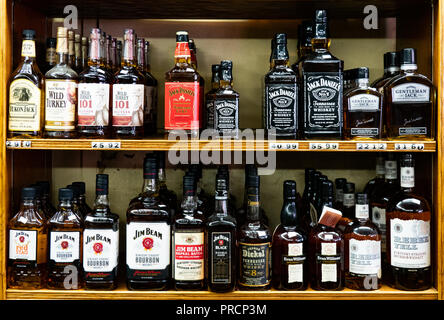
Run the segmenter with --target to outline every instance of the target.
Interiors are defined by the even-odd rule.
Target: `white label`
[[[289,243],[288,246],[288,255],[291,256],[299,256],[303,255],[303,243]]]
[[[85,229],[83,236],[83,267],[85,272],[111,272],[118,264],[119,238],[119,231],[110,229]]]
[[[91,143],[91,148],[94,149],[120,149],[121,147],[121,142],[116,142],[118,141],[112,142],[106,141],[108,142],[100,141],[94,141],[92,142]]]
[[[424,144],[420,143],[419,144],[407,143],[396,143],[394,149],[397,150],[406,150],[423,151],[424,149]]]
[[[391,180],[396,180],[397,178],[397,162],[395,161],[388,161],[388,159],[385,163],[385,178]]]
[[[35,41],[33,40],[23,40],[22,45],[21,57],[31,57],[35,58],[36,56]]]
[[[400,186],[404,188],[413,188],[415,185],[414,168],[412,167],[401,167],[400,172]]]
[[[309,143],[309,149],[312,150],[338,150],[339,148],[339,144],[337,143]]]
[[[337,254],[337,250],[336,252],[337,247],[336,243],[328,243],[322,242],[321,245],[321,255],[328,256],[333,256]]]
[[[363,275],[380,275],[381,263],[381,242],[374,240],[362,240],[350,239],[349,244],[349,270],[351,273]]]
[[[164,270],[170,263],[170,225],[164,222],[156,223],[150,223],[132,222],[127,225],[126,257],[128,268],[135,270]]]
[[[270,143],[269,146],[269,150],[297,150],[299,145],[297,144],[299,143]]]
[[[355,204],[355,194],[351,193],[344,193],[343,202],[344,207],[353,207]]]
[[[47,79],[45,85],[45,95],[46,99],[45,106],[45,129],[55,131],[59,130],[62,131],[74,131],[75,127],[77,98],[77,83],[72,80],[57,80]]]
[[[356,143],[356,150],[386,150],[387,148],[387,144],[385,143]]]
[[[373,206],[375,207],[372,207],[372,221],[378,228],[381,233],[381,248],[382,252],[386,252],[386,209],[377,207]]]
[[[78,126],[108,126],[109,122],[109,116],[110,86],[109,84],[83,83],[78,84]]]
[[[336,263],[332,264],[325,264],[325,263],[321,265],[321,282],[337,282],[337,265]]]
[[[173,271],[174,271],[173,277],[177,280],[188,280],[192,281],[204,279],[204,232],[188,233],[176,232],[173,237],[174,263]]]
[[[391,265],[402,268],[425,268],[430,266],[430,221],[414,220],[403,220],[396,218],[390,220],[391,261]]]
[[[32,82],[26,79],[18,79],[11,82],[9,89],[9,102],[8,125],[8,129],[11,131],[26,131],[30,132],[35,131],[40,131],[42,126],[41,114],[42,110],[41,90]]]
[[[56,262],[65,263],[69,263],[79,259],[80,255],[80,232],[63,232],[51,231],[50,234],[50,259]]]
[[[301,282],[303,282],[303,264],[289,264],[288,267],[288,283]]]
[[[19,230],[10,230],[9,235],[9,258],[15,260],[19,260],[37,261],[37,231]]]
[[[403,102],[426,102],[430,101],[430,88],[425,85],[417,83],[404,83],[392,88],[392,102],[396,103]]]
[[[379,110],[380,108],[380,101],[379,97],[374,95],[368,94],[359,94],[349,98],[349,110],[351,111],[362,110]]]
[[[113,126],[143,126],[144,116],[144,108],[145,90],[143,84],[113,84],[113,118],[112,122]]]
[[[360,204],[356,204],[355,209],[355,214],[356,218],[361,219],[368,219],[369,217],[369,205],[367,204],[362,205]]]

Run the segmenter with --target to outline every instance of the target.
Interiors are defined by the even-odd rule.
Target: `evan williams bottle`
[[[78,132],[81,137],[90,138],[101,138],[109,136],[110,104],[111,106],[111,89],[112,75],[105,70],[104,60],[100,53],[102,44],[100,40],[101,34],[100,29],[92,28],[90,36],[90,49],[87,68],[79,75],[78,98]]]
[[[112,119],[113,135],[118,138],[142,138],[144,133],[145,91],[144,87],[145,82],[145,78],[137,69],[134,48],[135,50],[135,37],[134,30],[130,29],[125,29],[124,38],[123,54],[121,62],[121,68],[114,78],[112,106]]]
[[[175,65],[171,70],[166,73],[165,92],[165,130],[172,132],[176,130],[185,130],[196,138],[202,125],[201,112],[201,100],[201,77],[191,65],[191,55],[188,40],[188,32],[184,31],[178,31],[176,35]]]

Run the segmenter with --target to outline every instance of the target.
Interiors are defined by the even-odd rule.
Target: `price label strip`
[[[32,142],[29,140],[23,140],[25,141],[17,140],[9,140],[7,141],[6,142],[6,147],[9,148],[31,148],[32,146]]]
[[[91,142],[91,148],[94,149],[120,149],[121,147],[121,142],[118,141],[114,142],[109,142],[97,141],[93,141],[95,142]]]
[[[356,150],[387,150],[387,143],[356,143]]]
[[[272,142],[274,143],[269,143],[269,150],[298,150],[299,146],[299,144],[297,143],[276,143]]]
[[[339,150],[339,144],[337,143],[309,143],[309,149],[312,150]]]
[[[401,151],[424,151],[424,144],[422,143],[396,143],[394,149],[394,150]]]

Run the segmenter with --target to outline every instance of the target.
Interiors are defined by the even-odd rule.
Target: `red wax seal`
[[[69,247],[69,243],[67,241],[63,241],[61,244],[62,249],[67,249]]]
[[[151,238],[145,238],[143,241],[143,246],[146,250],[150,250],[153,246],[153,239]]]
[[[93,245],[93,249],[96,254],[101,253],[103,250],[103,245],[100,243],[96,243]]]
[[[19,239],[19,240],[22,244],[25,240],[25,237],[24,236],[20,236]]]

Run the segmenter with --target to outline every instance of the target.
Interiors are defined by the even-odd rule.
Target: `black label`
[[[104,282],[112,282],[116,281],[117,275],[117,268],[118,267],[114,268],[112,272],[85,272],[85,281],[90,282],[95,282],[99,283]]]
[[[270,267],[271,243],[255,244],[239,243],[240,255],[240,277],[239,282],[245,286],[262,286],[266,285],[271,281],[270,276]]]
[[[284,256],[286,255],[282,256],[283,260],[281,261],[285,264],[300,264],[305,262],[306,258],[305,256]]]
[[[229,232],[213,232],[211,235],[212,255],[210,264],[212,269],[212,277],[211,279],[212,283],[231,283],[231,262],[231,252],[232,248],[231,244],[232,240],[231,233]]]
[[[238,130],[238,100],[226,99],[219,99],[214,101],[214,129],[215,129],[222,133],[223,132],[230,133],[234,130]]]
[[[298,97],[296,84],[267,84],[265,90],[265,125],[267,130],[275,129],[277,134],[282,133],[294,133],[297,129],[297,105]]]
[[[160,270],[138,270],[130,269],[127,264],[127,279],[130,280],[140,281],[159,280],[166,280],[170,278],[170,265],[164,269]]]
[[[399,135],[426,135],[427,133],[427,128],[425,127],[412,127],[410,128],[399,128]]]
[[[354,136],[375,136],[379,134],[379,129],[377,128],[351,128],[351,135]]]
[[[207,99],[206,103],[207,121],[207,128],[212,129],[214,128],[214,100],[210,99]]]

